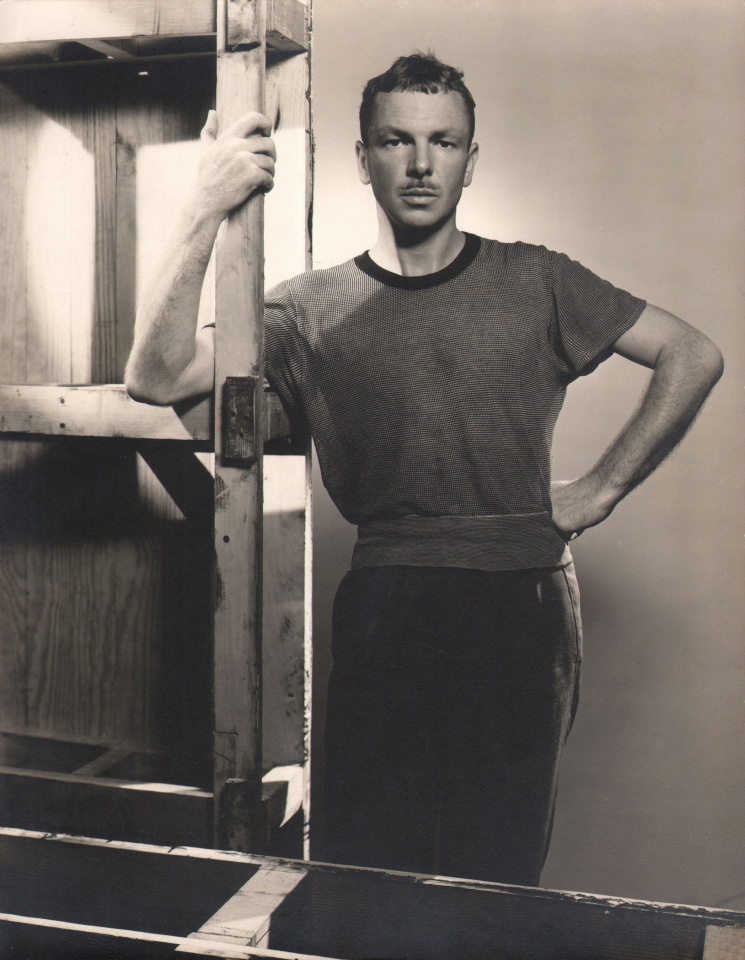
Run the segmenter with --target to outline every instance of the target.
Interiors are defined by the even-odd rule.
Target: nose
[[[409,168],[409,174],[413,176],[422,177],[426,176],[432,173],[432,164],[431,151],[429,143],[414,143],[410,157]]]

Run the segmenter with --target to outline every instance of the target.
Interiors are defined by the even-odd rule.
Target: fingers
[[[200,133],[200,138],[203,143],[208,143],[212,142],[216,139],[218,124],[216,111],[210,109],[205,124]]]
[[[255,134],[260,132],[267,136],[272,132],[272,123],[270,119],[263,114],[251,110],[229,125],[221,136],[231,136],[241,138],[247,138]]]
[[[252,153],[260,155],[266,154],[276,162],[276,150],[274,142],[271,138],[254,136],[247,139],[246,142]]]
[[[255,165],[266,171],[274,175],[275,169],[275,162],[272,157],[264,154],[255,154],[253,157],[253,161]]]

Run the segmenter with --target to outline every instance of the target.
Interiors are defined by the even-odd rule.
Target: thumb
[[[205,124],[200,133],[200,138],[203,143],[213,143],[217,136],[218,124],[217,114],[215,110],[210,110],[207,117]]]

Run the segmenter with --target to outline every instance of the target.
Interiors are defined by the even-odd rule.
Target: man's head
[[[430,234],[455,221],[455,213],[463,188],[470,184],[478,153],[478,145],[473,142],[474,124],[474,100],[462,80],[462,72],[439,62],[433,55],[416,54],[397,59],[389,70],[366,84],[360,111],[361,139],[357,144],[358,169],[362,183],[371,184],[379,209],[394,228]]]
[[[469,125],[468,146],[472,142],[475,131],[475,102],[463,79],[462,71],[442,63],[432,53],[424,54],[419,53],[397,58],[388,70],[368,81],[363,91],[359,114],[361,142],[367,147],[370,129],[375,110],[376,95],[394,92],[416,92],[428,94],[445,93],[459,94],[462,98]]]

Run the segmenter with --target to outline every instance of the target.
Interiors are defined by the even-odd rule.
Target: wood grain
[[[63,922],[132,929],[137,925],[164,936],[186,936],[198,930],[213,941],[190,938],[183,951],[208,954],[213,943],[216,955],[239,957],[252,955],[240,943],[243,931],[252,936],[264,925],[262,916],[271,920],[266,956],[374,957],[379,958],[422,957],[443,960],[466,956],[472,960],[631,960],[709,960],[703,940],[731,951],[711,957],[737,957],[745,924],[745,914],[725,910],[675,905],[315,863],[284,861],[232,852],[166,847],[71,837],[62,838],[0,828],[0,910],[8,914],[53,917]]]
[[[216,385],[215,544],[214,692],[215,730],[214,775],[217,844],[236,849],[254,849],[263,832],[260,825],[261,727],[261,689],[262,563],[261,540],[262,500],[262,446],[259,442],[255,462],[236,465],[225,462],[218,433],[222,420],[222,387],[228,377],[252,377],[263,383],[263,198],[258,194],[230,217],[215,246],[216,294],[215,381]],[[223,129],[248,110],[264,111],[265,52],[263,45],[244,52],[227,52],[228,39],[245,26],[241,15],[227,23],[218,39],[217,105],[219,127]],[[259,39],[265,34],[265,2],[258,0],[252,27]],[[258,419],[262,423],[261,391],[257,391]],[[225,788],[232,781],[229,802]],[[244,802],[235,803],[240,792]]]
[[[312,528],[310,447],[301,458],[271,458],[265,480],[264,639],[264,742],[265,764],[304,763],[305,785],[304,810],[306,845],[310,818],[310,751],[312,667]],[[308,57],[302,54],[267,66],[267,111],[275,123],[274,135],[283,171],[265,204],[266,281],[268,286],[311,268],[310,225],[312,192]]]
[[[28,568],[29,593],[38,600],[28,611],[28,724],[34,728],[93,735],[103,740],[129,740],[148,745],[151,734],[149,721],[152,694],[154,646],[158,632],[158,579],[157,548],[146,540],[123,540],[114,543],[89,541],[29,545]]]
[[[307,874],[302,871],[276,863],[270,863],[262,866],[252,878],[197,931],[196,936],[202,939],[228,937],[237,945],[257,946],[269,935],[272,914],[283,905],[285,898],[294,890]]]
[[[308,29],[309,7],[298,0],[270,0],[267,15],[267,42],[275,49],[295,53],[308,50],[309,42]]]
[[[8,434],[77,437],[125,438],[194,441],[203,446],[211,440],[211,425],[208,420],[209,406],[204,406],[197,417],[191,417],[191,428],[187,427],[172,407],[157,407],[132,401],[121,384],[70,387],[51,385],[0,385],[0,433]]]
[[[0,252],[3,268],[0,272],[0,382],[18,378],[25,381],[26,359],[26,273],[25,258],[26,250],[23,234],[26,200],[27,109],[20,96],[7,86],[0,83],[0,192],[3,214],[0,218]]]
[[[214,3],[210,0],[139,0],[135,3],[130,0],[4,0],[0,5],[0,37],[7,43],[54,40],[102,39],[143,35],[149,36],[174,34],[195,35],[215,32]]]

